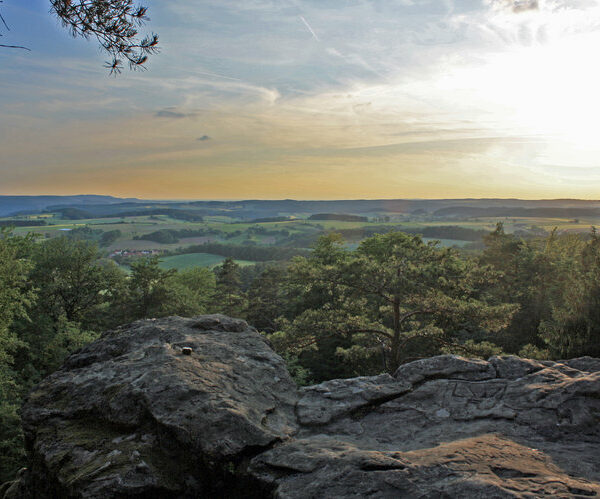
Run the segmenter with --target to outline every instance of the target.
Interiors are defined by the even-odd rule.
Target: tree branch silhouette
[[[134,0],[50,0],[51,11],[59,20],[64,27],[68,29],[73,37],[94,38],[99,42],[101,48],[110,55],[110,60],[106,62],[105,67],[109,69],[111,74],[119,74],[126,63],[131,70],[144,69],[149,56],[158,52],[158,35],[153,33],[145,36],[140,36],[138,29],[148,21],[146,6],[134,4]],[[24,46],[0,44],[0,47],[31,50]],[[9,32],[11,30],[5,20],[0,13],[0,21]]]

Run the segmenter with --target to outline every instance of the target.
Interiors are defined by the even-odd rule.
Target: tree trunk
[[[400,306],[400,302],[399,297],[394,297],[393,302],[394,324],[394,330],[391,348],[391,352],[389,364],[389,371],[391,375],[396,370],[399,365],[399,355],[401,327]]]

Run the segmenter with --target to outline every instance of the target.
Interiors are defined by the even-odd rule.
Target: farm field
[[[341,219],[309,220],[310,212],[288,212],[276,211],[259,215],[245,214],[234,205],[230,211],[224,209],[218,214],[205,214],[192,203],[190,207],[186,205],[161,203],[157,211],[141,214],[126,212],[132,208],[114,208],[115,215],[98,212],[98,218],[69,219],[64,212],[48,213],[44,212],[0,218],[0,226],[13,220],[19,222],[14,232],[18,234],[35,233],[40,240],[61,236],[73,237],[96,243],[104,257],[113,258],[125,268],[134,259],[149,254],[160,255],[162,268],[187,269],[195,266],[215,267],[229,255],[241,265],[252,265],[256,260],[265,261],[286,259],[310,248],[321,234],[339,231],[346,240],[348,248],[356,248],[361,240],[374,234],[391,230],[403,230],[413,234],[421,234],[425,241],[439,241],[441,246],[471,249],[481,248],[483,235],[493,230],[498,222],[503,222],[506,233],[515,233],[522,237],[543,237],[555,228],[561,233],[588,233],[591,227],[600,223],[600,217],[589,216],[577,218],[539,217],[438,217],[431,213],[358,213],[368,221],[343,221],[344,214],[337,215]],[[108,232],[113,233],[105,241],[102,236]],[[149,204],[141,207],[150,210],[153,205]],[[252,254],[249,260],[243,257],[247,254]]]
[[[49,225],[41,226],[21,226],[14,229],[14,233],[22,233],[34,232],[46,237],[51,237],[71,229],[91,227],[103,230],[120,230],[123,235],[122,240],[131,240],[136,236],[142,236],[161,229],[177,230],[184,229],[212,229],[228,234],[247,231],[251,228],[261,227],[267,230],[285,230],[295,233],[304,233],[319,230],[331,231],[353,229],[372,226],[383,227],[403,227],[409,229],[424,227],[456,226],[474,229],[493,230],[497,222],[503,222],[506,232],[536,227],[549,231],[554,227],[566,231],[588,231],[592,225],[600,224],[600,219],[586,219],[576,220],[552,218],[504,218],[435,220],[414,220],[406,219],[387,222],[308,221],[304,220],[295,220],[283,222],[269,222],[255,223],[241,222],[231,219],[226,222],[222,216],[219,221],[189,222],[160,217],[152,220],[148,217],[127,217],[123,219],[105,219],[67,220],[54,217],[43,217]],[[41,219],[39,214],[29,217],[32,221]],[[10,217],[0,218],[0,222],[12,220]],[[243,234],[242,240],[249,235]]]

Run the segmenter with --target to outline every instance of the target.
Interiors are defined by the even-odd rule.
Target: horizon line
[[[191,202],[232,202],[255,201],[283,201],[306,202],[369,201],[485,201],[489,200],[512,201],[575,201],[600,202],[600,199],[584,198],[529,198],[507,197],[435,197],[427,198],[423,197],[411,198],[148,198],[132,196],[119,196],[107,194],[0,194],[0,198],[9,198],[58,197],[106,197],[121,200],[132,200],[161,202],[168,201]]]

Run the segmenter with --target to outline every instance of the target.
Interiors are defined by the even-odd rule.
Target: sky
[[[161,53],[150,58],[146,71],[110,76],[103,66],[106,59],[94,40],[72,39],[49,12],[49,0],[4,0],[0,9],[11,31],[1,29],[0,43],[27,46],[31,51],[0,49],[0,194],[100,194],[158,199],[308,199],[509,197],[600,199],[600,0],[149,0],[150,20],[142,30],[159,33]]]

